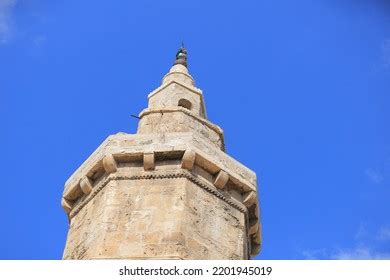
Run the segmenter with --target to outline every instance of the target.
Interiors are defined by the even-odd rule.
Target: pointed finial
[[[177,51],[176,55],[176,59],[174,63],[174,65],[179,64],[181,64],[187,67],[187,51],[184,46],[184,42],[182,40],[182,43],[181,48]]]

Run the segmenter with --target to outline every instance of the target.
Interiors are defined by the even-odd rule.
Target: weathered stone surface
[[[222,169],[231,175],[231,180],[240,184],[248,185],[250,189],[255,189],[257,179],[255,173],[220,150],[212,147],[205,142],[200,138],[196,138],[196,134],[190,133],[169,133],[159,134],[133,135],[122,133],[109,136],[97,149],[74,173],[65,184],[64,197],[71,193],[70,199],[75,199],[72,197],[77,197],[82,194],[81,189],[77,190],[78,184],[82,175],[95,171],[103,170],[102,160],[106,154],[114,154],[119,157],[122,156],[133,155],[132,158],[141,158],[145,150],[149,151],[153,149],[155,153],[160,152],[167,152],[184,151],[188,148],[190,148],[198,153],[196,160],[206,168],[210,168],[210,172],[217,172]],[[72,195],[74,190],[76,195]],[[209,162],[205,162],[206,158]]]
[[[229,179],[229,176],[225,171],[221,170],[218,174],[214,182],[214,184],[217,188],[222,189],[225,187]]]
[[[83,193],[88,195],[89,194],[92,192],[92,188],[93,188],[91,180],[86,176],[84,176],[80,181],[80,185],[81,189],[83,192]]]
[[[70,202],[64,198],[62,198],[61,203],[61,205],[67,214],[69,214],[71,212],[72,208],[72,206]]]
[[[249,229],[248,231],[249,235],[253,235],[257,233],[259,229],[259,225],[255,222],[254,221],[251,225],[250,223]]]
[[[173,179],[145,180],[113,180],[101,191],[94,197],[94,203],[87,204],[71,221],[67,247],[64,253],[64,259],[91,259],[128,258],[133,259],[148,258],[209,259],[209,250],[214,251],[212,255],[214,259],[236,259],[247,258],[242,250],[246,243],[246,239],[243,230],[245,226],[245,213],[233,208],[229,204],[218,198],[210,195],[207,191],[185,178],[171,178]],[[151,246],[156,250],[151,250]]]
[[[168,132],[191,132],[195,134],[197,138],[201,138],[209,144],[218,148],[224,150],[224,142],[222,129],[204,120],[182,108],[168,107],[163,109],[148,109],[143,111],[140,115],[141,117],[138,128],[138,134],[160,134]]]
[[[194,82],[185,66],[177,63],[164,78],[161,86],[150,94],[148,108],[141,112],[137,134],[133,135],[122,133],[109,136],[66,182],[61,203],[70,220],[70,226],[63,259],[247,259],[258,253],[261,247],[261,231],[257,192],[257,179],[255,173],[225,153],[223,130],[206,119],[206,111],[202,91],[194,86]]]
[[[155,157],[154,152],[145,152],[143,156],[143,160],[144,170],[148,171],[148,170],[150,171],[155,169]]]
[[[245,194],[244,193],[243,200],[243,204],[249,208],[250,207],[257,202],[257,200],[256,193],[252,191],[249,192]]]
[[[103,159],[103,166],[104,170],[108,173],[113,173],[117,171],[117,165],[115,160],[112,154],[108,154],[110,155],[106,155]]]
[[[184,154],[183,157],[182,161],[181,168],[189,170],[192,170],[193,166],[194,166],[195,160],[196,155],[194,151],[190,149],[187,149]]]

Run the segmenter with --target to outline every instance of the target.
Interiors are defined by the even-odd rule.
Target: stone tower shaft
[[[174,65],[164,77],[160,86],[148,95],[148,107],[140,113],[137,134],[120,133],[109,136],[66,182],[62,200],[62,205],[70,219],[70,226],[63,259],[247,259],[259,253],[261,242],[261,233],[257,192],[257,181],[255,173],[226,154],[225,150],[223,130],[218,126],[208,121],[202,91],[196,87],[193,79],[187,70],[187,51],[183,48],[177,53]]]

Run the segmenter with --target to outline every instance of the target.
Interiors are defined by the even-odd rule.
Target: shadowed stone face
[[[108,137],[66,182],[61,204],[69,217],[70,226],[63,259],[247,259],[259,252],[261,243],[256,174],[229,156],[224,151],[223,130],[207,120],[203,96],[202,92],[194,86],[194,81],[183,64],[177,63],[164,78],[161,86],[149,95],[149,106],[141,113],[137,134],[133,135],[121,133]]]

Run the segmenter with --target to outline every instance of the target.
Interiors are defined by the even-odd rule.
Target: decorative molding
[[[172,137],[177,138],[177,133],[168,133],[166,137],[170,137],[166,143],[160,143],[154,134],[148,135],[138,135],[120,134],[112,135],[105,140],[92,154],[70,177],[65,184],[63,196],[70,200],[74,200],[81,196],[82,194],[79,184],[81,178],[86,175],[91,178],[94,176],[94,172],[103,171],[103,158],[108,154],[112,154],[115,159],[126,157],[130,162],[141,160],[144,152],[149,152],[152,148],[156,155],[160,153],[167,154],[174,154],[177,156],[177,152],[184,152],[189,148],[195,151],[196,155],[196,164],[201,162],[209,166],[205,169],[213,174],[222,169],[229,174],[231,183],[242,187],[244,191],[256,190],[256,176],[254,172],[239,162],[235,160],[220,150],[215,149],[207,150],[204,149],[208,144],[201,139],[197,139],[197,143],[191,141],[195,140],[186,134],[189,138],[181,139],[181,141],[172,141]],[[127,143],[135,143],[130,145]]]
[[[243,204],[249,209],[253,204],[257,204],[256,186],[254,186],[249,182],[244,179],[240,179],[238,175],[231,171],[226,171],[222,169],[223,167],[217,164],[210,159],[209,156],[196,148],[194,149],[188,148],[183,151],[182,157],[176,153],[180,150],[170,150],[164,153],[174,152],[177,157],[182,159],[181,168],[187,170],[191,171],[195,165],[198,165],[212,175],[214,175],[217,171],[217,176],[214,182],[210,182],[216,187],[222,190],[230,180],[231,181],[231,185],[236,187],[239,191],[246,191],[243,198]],[[104,156],[103,160],[97,161],[95,165],[91,165],[91,170],[84,170],[87,173],[81,174],[79,181],[75,181],[73,186],[65,189],[63,197],[69,201],[76,202],[75,206],[87,195],[89,194],[93,187],[93,185],[89,178],[93,175],[92,170],[98,170],[98,167],[105,171],[105,176],[112,174],[119,170],[116,161],[115,157],[136,154],[140,154],[144,167],[144,171],[151,171],[155,169],[156,163],[156,154],[161,153],[157,148],[157,151],[148,151],[132,153],[108,154]],[[257,214],[256,219],[259,218]]]
[[[159,173],[155,171],[145,174],[128,175],[120,174],[110,174],[100,183],[95,187],[91,193],[82,200],[78,202],[72,210],[70,204],[66,204],[67,209],[69,210],[68,214],[70,220],[78,214],[94,197],[112,181],[119,180],[149,180],[170,179],[185,178],[206,191],[214,195],[244,214],[247,226],[246,225],[246,230],[248,245],[248,254],[253,256],[259,254],[261,237],[260,227],[257,220],[249,220],[249,213],[247,207],[233,198],[230,199],[223,195],[219,190],[203,179],[195,176],[190,172],[184,169],[177,171],[164,171],[164,173]],[[63,202],[67,202],[64,198]]]
[[[110,150],[111,154],[103,155],[109,151],[105,151],[88,170],[84,168],[79,180],[74,182],[71,188],[65,188],[64,195],[61,203],[70,220],[76,216],[81,210],[88,203],[110,182],[114,180],[152,180],[165,179],[186,178],[198,186],[222,200],[241,212],[244,213],[246,222],[246,231],[248,243],[248,255],[256,255],[260,249],[261,237],[261,227],[259,223],[259,207],[257,201],[256,185],[239,176],[234,170],[223,170],[224,165],[217,163],[210,158],[211,156],[196,148],[189,148],[184,146],[179,149],[173,150],[166,150],[162,149],[138,151],[126,153],[122,151],[117,155],[114,150]],[[134,175],[121,174],[121,169],[117,164],[116,160],[118,156],[133,155],[140,154],[135,161],[143,161],[144,171]],[[181,169],[171,170],[154,171],[156,164],[156,155],[158,158],[158,153],[169,153],[174,152],[178,158],[182,160]],[[241,191],[245,191],[242,202],[237,200],[233,197],[229,198],[224,195],[221,191],[229,182]],[[192,174],[193,166],[197,164],[212,175],[217,174],[216,178],[214,182],[210,182],[205,178],[198,174]],[[93,176],[91,171],[99,169],[104,172],[94,187],[88,176]],[[184,152],[178,154],[177,151]],[[134,161],[133,157],[130,162]]]
[[[171,82],[165,83],[163,84],[148,94],[148,99],[149,99],[156,94],[166,88],[170,85],[174,83],[178,85],[182,86],[188,90],[194,93],[199,95],[202,99],[203,97],[202,90],[194,86],[192,86],[192,88],[187,85],[174,80],[169,81]],[[192,78],[190,75],[188,76]],[[163,81],[165,77],[166,76],[164,76]],[[203,99],[202,100],[203,102]]]
[[[190,173],[190,172],[183,170],[179,171],[173,171],[169,172],[159,173],[154,172],[149,174],[129,175],[117,175],[113,174],[108,176],[106,179],[93,189],[93,192],[89,195],[82,201],[75,206],[69,214],[69,218],[72,218],[78,214],[82,208],[92,200],[109,182],[116,180],[144,180],[167,179],[185,178],[187,179],[224,201],[238,210],[243,213],[247,213],[248,212],[247,208],[243,205],[236,202],[231,199],[227,198],[216,189]]]

